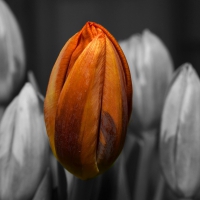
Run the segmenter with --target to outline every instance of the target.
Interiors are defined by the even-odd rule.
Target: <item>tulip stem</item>
[[[93,190],[94,186],[95,188],[95,183],[96,179],[84,180],[86,181],[81,180],[78,178],[74,176],[73,179],[72,185],[72,189],[69,194],[69,199],[72,200],[82,199],[86,200],[90,200],[91,198],[91,197]]]
[[[165,181],[162,175],[161,174],[159,180],[157,190],[155,194],[154,200],[159,200],[163,199],[163,195],[165,187]]]
[[[148,188],[150,168],[150,164],[152,159],[153,153],[153,152],[155,149],[156,136],[156,132],[154,129],[152,133],[152,131],[145,132],[141,135],[143,135],[143,139],[141,143],[141,147],[140,154],[137,171],[138,172],[136,176],[136,183],[134,193],[134,200],[145,200],[148,196]]]
[[[194,199],[188,198],[180,198],[180,200],[192,200]]]
[[[125,174],[125,166],[124,168],[125,158],[123,152],[120,156],[118,166],[119,164],[118,169],[118,174],[117,185],[117,189],[116,194],[117,192],[117,198],[115,199],[119,200],[123,199],[130,200],[130,195],[128,189],[128,185],[127,178]]]

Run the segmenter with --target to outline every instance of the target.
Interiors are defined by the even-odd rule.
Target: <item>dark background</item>
[[[135,0],[53,0],[5,0],[14,13],[20,25],[25,44],[27,69],[31,69],[35,74],[43,95],[45,93],[50,73],[56,59],[62,47],[69,38],[81,29],[84,24],[88,21],[93,21],[99,23],[109,30],[117,40],[125,39],[135,33],[139,33],[147,28],[161,38],[169,50],[174,62],[175,68],[186,62],[190,62],[200,75],[200,1],[194,0]]]

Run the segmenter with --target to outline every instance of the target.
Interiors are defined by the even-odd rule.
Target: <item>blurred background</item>
[[[65,0],[36,0],[32,1],[22,0],[5,0],[14,13],[19,23],[24,39],[24,43],[26,51],[26,58],[27,69],[34,72],[41,90],[43,94],[45,94],[50,72],[61,49],[69,38],[81,29],[87,21],[93,21],[102,25],[112,33],[117,40],[122,40],[127,38],[136,33],[141,33],[144,29],[148,29],[157,35],[165,44],[169,50],[176,68],[186,62],[190,62],[200,75],[200,11],[200,1],[192,0],[179,0],[175,1],[171,0],[121,0]]]

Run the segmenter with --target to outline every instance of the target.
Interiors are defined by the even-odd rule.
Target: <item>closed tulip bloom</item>
[[[37,95],[31,85],[28,82],[23,88],[20,93],[10,104],[5,111],[0,126],[0,199],[5,200],[23,200],[32,199],[45,174],[47,169],[49,148],[42,112]]]
[[[0,1],[0,104],[2,103],[6,103],[10,102],[16,91],[18,90],[23,78],[25,71],[25,55],[22,38],[20,30],[17,22],[13,14],[5,2],[6,1]]]
[[[186,64],[178,69],[170,86],[166,99],[162,116],[161,130],[160,143],[160,159],[163,172],[168,184],[177,195],[183,198],[188,198],[194,196],[199,189],[200,185],[200,123],[200,81],[198,76],[193,68],[190,64]]]
[[[118,44],[114,38],[105,28],[98,24],[88,21],[82,29],[68,40],[60,53],[52,70],[47,90],[44,105],[44,112],[47,131],[53,153],[64,167],[77,176],[82,179],[87,179],[96,176],[110,167],[116,159],[121,151],[123,146],[129,119],[131,113],[132,95],[132,88],[129,68],[124,55]]]
[[[150,130],[156,128],[159,124],[166,90],[171,79],[172,78],[173,66],[169,53],[167,49],[163,43],[156,35],[152,33],[148,30],[145,30],[141,35],[137,34],[132,36],[128,39],[119,42],[120,45],[127,59],[129,65],[132,78],[132,82],[134,90],[133,103],[133,110],[130,122],[130,127],[135,131],[145,131]]]

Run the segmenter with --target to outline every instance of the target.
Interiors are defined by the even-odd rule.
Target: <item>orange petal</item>
[[[89,21],[88,23],[86,23],[84,27],[79,31],[79,35],[78,44],[76,48],[73,52],[71,56],[69,65],[67,74],[69,74],[70,71],[76,61],[81,53],[94,38],[95,37],[103,32],[98,28],[97,30]]]
[[[98,136],[99,122],[101,107],[102,92],[105,66],[105,37],[101,34],[93,39],[84,50],[75,63],[68,77],[62,90],[58,104],[58,108],[56,118],[56,122],[55,143],[57,156],[61,163],[71,172],[83,179],[91,178],[99,173],[96,162],[96,152]]]
[[[79,34],[77,33],[71,38],[70,38],[61,51],[52,70],[48,85],[48,86],[44,103],[44,113],[47,132],[50,141],[50,145],[55,156],[56,156],[55,148],[54,144],[55,126],[55,118],[59,96],[65,81],[66,75],[72,52],[73,52],[77,45],[78,44]]]
[[[111,41],[106,37],[106,63],[104,85],[103,89],[103,93],[101,117],[100,131],[98,147],[97,152],[97,160],[100,171],[105,171],[115,160],[118,156],[122,149],[124,142],[126,133],[126,129],[128,122],[128,111],[127,98],[125,89],[126,87],[125,74],[123,70],[121,61],[115,48]]]
[[[106,35],[113,44],[120,59],[122,64],[121,67],[122,67],[125,74],[126,85],[126,89],[128,105],[128,118],[129,120],[131,115],[132,109],[132,91],[133,93],[132,84],[130,70],[125,56],[121,48],[116,40],[110,32],[102,26],[98,24],[94,23],[96,27],[100,28]]]

